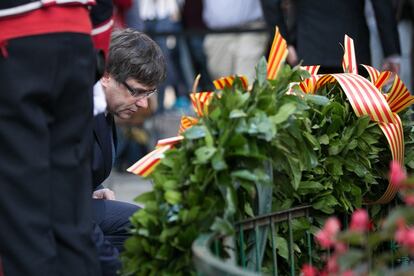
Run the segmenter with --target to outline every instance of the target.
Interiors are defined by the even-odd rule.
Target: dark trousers
[[[129,203],[113,200],[93,199],[93,211],[94,220],[101,229],[104,235],[104,239],[109,242],[121,252],[123,251],[123,246],[125,241],[130,235],[129,231],[131,226],[129,219],[139,208],[138,206]]]
[[[79,276],[101,275],[95,246],[92,241],[91,188],[90,148],[92,139],[92,88],[94,80],[93,48],[89,35],[69,33],[59,33],[21,38],[9,40],[7,46],[8,57],[0,56],[0,252],[5,276],[26,275],[75,275]]]

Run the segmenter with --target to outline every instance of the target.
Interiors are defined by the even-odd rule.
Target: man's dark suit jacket
[[[104,188],[100,185],[109,175],[111,171],[113,157],[111,136],[114,141],[114,145],[116,145],[116,136],[113,118],[112,115],[104,116],[106,114],[102,113],[95,116],[93,122],[94,127],[93,132],[94,136],[92,165],[93,175],[93,190]],[[102,270],[102,276],[112,276],[117,274],[116,271],[122,267],[118,258],[119,254],[118,250],[110,243],[105,238],[103,231],[98,223],[105,215],[105,210],[102,204],[97,204],[97,200],[93,200],[94,217],[95,219],[93,227],[93,239],[97,248]]]
[[[280,4],[281,0],[261,0],[265,17],[268,24],[281,26],[282,35],[286,36],[291,44],[295,45],[299,59],[304,61],[303,65],[314,65],[318,64],[328,67],[341,67],[343,52],[342,47],[345,33],[353,39],[355,46],[358,64],[371,64],[369,34],[364,11],[365,0],[295,0],[291,1],[293,14],[295,23],[294,28],[287,33],[283,13]],[[399,40],[395,16],[392,6],[391,0],[375,0],[372,1],[384,55],[386,57],[400,54],[400,49]]]
[[[113,147],[116,147],[116,133],[114,123],[113,116],[109,114],[106,117],[104,113],[100,113],[94,117],[94,127],[93,131],[94,135],[92,168],[93,172],[93,190],[100,188],[100,184],[108,177],[111,171],[113,163],[113,153],[112,151]]]

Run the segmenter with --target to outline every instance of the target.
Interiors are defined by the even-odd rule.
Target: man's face
[[[133,96],[129,90],[129,89],[141,91],[149,91],[154,89],[154,87],[147,87],[141,84],[135,80],[131,78],[129,78],[125,81],[126,85],[118,82],[109,75],[102,77],[101,81],[105,94],[107,102],[107,108],[110,113],[122,119],[128,119],[140,108],[147,108],[148,104],[148,97],[137,96]]]

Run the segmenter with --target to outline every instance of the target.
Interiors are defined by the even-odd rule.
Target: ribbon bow
[[[393,159],[403,165],[404,161],[404,147],[403,130],[401,120],[397,113],[405,109],[414,102],[414,97],[410,95],[407,89],[398,76],[395,76],[393,84],[388,94],[383,94],[381,90],[384,84],[392,73],[387,71],[381,73],[373,67],[367,65],[363,65],[368,72],[371,80],[368,80],[358,74],[358,69],[356,61],[354,45],[353,40],[345,34],[344,53],[342,64],[345,73],[335,74],[317,75],[314,66],[303,68],[311,73],[311,77],[300,83],[299,86],[304,93],[315,93],[316,90],[327,83],[336,82],[339,84],[346,95],[355,113],[358,117],[368,115],[373,121],[377,122],[386,137],[389,144]],[[390,183],[384,193],[379,199],[371,203],[386,203],[392,200],[397,192],[397,188]]]

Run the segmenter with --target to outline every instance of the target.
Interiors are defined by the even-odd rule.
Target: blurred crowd
[[[288,42],[289,48],[287,63],[309,65],[320,64],[322,73],[341,72],[342,48],[344,33],[354,39],[358,64],[370,64],[380,70],[388,70],[398,73],[410,91],[412,86],[412,70],[413,58],[411,54],[413,42],[414,1],[410,0],[321,0],[315,1],[301,0],[124,0],[114,0],[115,12],[115,28],[129,27],[147,33],[159,44],[165,55],[167,62],[167,80],[159,87],[157,96],[153,98],[148,109],[143,109],[136,113],[131,120],[118,121],[119,148],[116,165],[119,170],[123,170],[150,150],[158,139],[176,135],[180,116],[192,113],[189,96],[196,74],[202,74],[196,91],[208,91],[213,89],[211,80],[233,74],[245,75],[251,82],[254,78],[256,65],[260,57],[267,55],[276,24]]]

